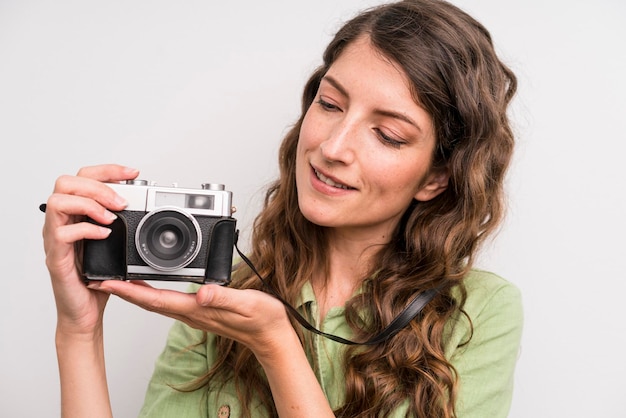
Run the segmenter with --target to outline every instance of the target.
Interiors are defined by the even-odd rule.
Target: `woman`
[[[103,182],[134,179],[139,171],[114,165],[83,168],[76,176],[60,176],[47,203],[44,244],[58,310],[57,345],[62,393],[62,416],[111,416],[103,357],[102,317],[109,293],[177,320],[149,385],[142,416],[159,417],[247,416],[314,417],[501,417],[507,415],[512,391],[512,379],[521,333],[521,304],[517,289],[496,275],[471,269],[479,244],[496,228],[503,214],[503,180],[515,142],[505,113],[517,86],[513,73],[496,57],[488,31],[466,13],[440,0],[411,0],[368,9],[341,28],[324,53],[324,62],[305,85],[301,117],[284,139],[279,154],[280,178],[268,189],[265,206],[255,221],[250,259],[269,287],[322,331],[355,341],[366,341],[395,319],[415,296],[435,289],[435,296],[410,323],[388,339],[373,345],[345,345],[304,330],[244,263],[236,269],[231,287],[205,285],[188,294],[154,289],[144,283],[113,281],[84,283],[76,266],[75,242],[107,237],[109,225],[126,202]],[[106,226],[81,221],[85,215]]]

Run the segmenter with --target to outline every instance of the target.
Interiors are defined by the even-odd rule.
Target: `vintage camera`
[[[112,231],[108,238],[103,240],[84,240],[83,251],[83,273],[88,280],[106,280],[110,279],[129,280],[158,280],[226,284],[230,283],[233,252],[236,238],[236,221],[232,216],[232,192],[226,191],[221,184],[203,184],[201,189],[170,187],[159,187],[144,180],[133,180],[118,184],[109,184],[117,193],[125,198],[129,203],[125,210],[117,212],[118,218],[109,227]]]

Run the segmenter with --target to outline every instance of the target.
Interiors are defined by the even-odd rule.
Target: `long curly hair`
[[[280,176],[268,189],[262,211],[255,220],[249,257],[274,290],[292,304],[296,301],[304,284],[320,269],[329,269],[326,264],[328,248],[325,229],[308,221],[299,210],[295,177],[296,150],[303,117],[316,96],[320,81],[348,44],[365,34],[375,49],[402,68],[410,81],[414,100],[432,116],[435,128],[436,144],[431,166],[447,169],[450,175],[448,189],[430,201],[412,203],[397,226],[392,239],[375,254],[374,269],[363,278],[363,292],[347,302],[345,316],[354,333],[354,339],[364,340],[378,332],[394,318],[418,292],[437,287],[439,293],[424,309],[420,316],[388,341],[374,346],[347,348],[344,360],[346,387],[345,404],[335,411],[338,417],[382,417],[408,399],[410,415],[420,417],[454,417],[458,382],[454,368],[443,355],[444,327],[452,316],[461,312],[466,298],[462,280],[472,266],[479,244],[498,226],[504,212],[503,191],[504,178],[514,148],[514,139],[507,115],[507,108],[516,90],[516,77],[497,57],[489,32],[477,21],[455,6],[439,0],[407,0],[371,8],[353,18],[340,29],[325,51],[322,64],[306,83],[302,98],[302,114],[283,140],[279,153]],[[260,401],[272,416],[276,413],[270,390],[259,365],[250,350],[235,341],[217,336],[218,360],[202,381],[214,389],[232,378],[244,407],[244,416],[250,417],[253,400]],[[260,289],[262,285],[245,265],[234,273],[233,287]],[[303,345],[310,344],[311,338],[294,323]],[[461,297],[453,297],[452,291],[456,286]]]

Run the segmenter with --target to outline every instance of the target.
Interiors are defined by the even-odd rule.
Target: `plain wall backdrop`
[[[0,0],[0,171],[2,179],[0,321],[0,415],[8,417],[50,417],[59,415],[59,388],[54,344],[55,308],[40,239],[43,216],[37,208],[48,196],[58,175],[75,173],[82,165],[115,162],[140,168],[145,179],[196,187],[203,182],[223,183],[233,192],[240,228],[246,240],[266,184],[276,176],[276,156],[280,139],[299,114],[300,93],[307,76],[320,62],[322,50],[340,24],[361,8],[378,2],[353,0],[208,2],[204,1],[86,1]],[[509,214],[499,235],[486,247],[479,265],[505,277],[522,289],[525,308],[525,328],[518,366],[511,417],[626,417],[624,389],[626,330],[624,309],[626,210],[623,166],[626,75],[626,4],[620,0],[581,1],[577,0],[454,0],[489,27],[502,58],[519,75],[520,89],[511,112],[519,144],[509,179]],[[138,413],[155,358],[161,350],[171,321],[112,298],[106,314],[106,348],[110,389],[115,417],[133,417]]]

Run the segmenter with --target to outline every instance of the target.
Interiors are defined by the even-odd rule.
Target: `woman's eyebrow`
[[[379,115],[396,119],[403,121],[411,125],[417,129],[420,133],[424,132],[418,123],[404,113],[398,112],[382,109],[374,109],[374,113]]]
[[[347,90],[343,87],[341,83],[331,76],[329,75],[325,75],[322,79],[322,81],[326,81],[330,84],[343,95],[346,97],[349,97]]]
[[[394,111],[385,109],[377,109],[373,110],[375,114],[400,120],[405,122],[413,126],[421,133],[423,132],[421,126],[414,120],[404,113]],[[325,75],[322,79],[330,84],[344,96],[348,98],[350,97],[348,92],[338,80],[329,75]]]

